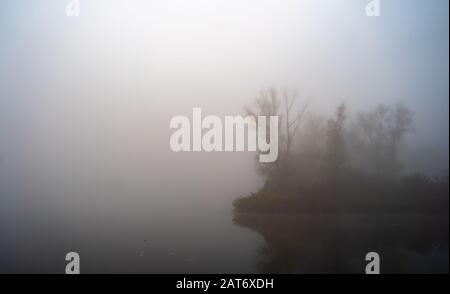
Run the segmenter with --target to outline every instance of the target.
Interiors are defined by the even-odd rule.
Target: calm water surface
[[[242,273],[265,272],[300,273],[361,273],[365,267],[364,255],[371,250],[381,254],[382,272],[411,273],[427,273],[448,272],[448,216],[411,216],[343,215],[339,216],[321,215],[288,216],[282,215],[234,214],[231,207],[232,195],[215,198],[208,198],[193,194],[182,197],[167,194],[160,197],[134,197],[125,202],[117,200],[96,206],[95,200],[65,201],[51,209],[39,202],[34,202],[27,199],[3,197],[3,204],[8,199],[9,210],[2,210],[1,237],[0,244],[1,272],[48,272],[63,273],[65,266],[64,255],[70,251],[79,252],[81,259],[81,272],[88,273]]]

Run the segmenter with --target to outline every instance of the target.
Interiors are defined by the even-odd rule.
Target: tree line
[[[290,201],[295,201],[296,205],[321,207],[326,206],[334,207],[345,206],[350,203],[354,206],[364,206],[367,210],[376,205],[381,210],[390,203],[397,207],[401,206],[408,210],[408,204],[439,206],[443,201],[448,203],[448,172],[439,178],[431,177],[418,173],[408,175],[404,174],[402,158],[403,145],[407,136],[414,132],[414,114],[408,107],[401,103],[389,105],[380,104],[369,110],[351,114],[347,105],[343,102],[337,105],[331,117],[324,117],[311,111],[311,101],[300,101],[298,93],[293,90],[279,90],[272,88],[260,92],[253,104],[244,108],[248,116],[279,116],[279,155],[277,161],[269,163],[256,162],[256,172],[265,178],[264,187],[256,194],[236,200],[235,207],[256,206],[255,198],[259,199],[258,203],[264,203],[263,199],[270,199],[270,203],[284,204],[274,199],[284,199],[285,204]],[[298,202],[292,198],[303,199]],[[439,200],[433,199],[439,195]]]

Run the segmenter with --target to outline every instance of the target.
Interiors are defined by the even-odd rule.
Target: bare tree
[[[257,116],[265,116],[267,120],[271,116],[276,116],[280,117],[280,106],[281,102],[278,97],[276,90],[272,88],[273,89],[267,90],[261,90],[258,97],[255,100],[253,105],[245,107],[246,115],[254,117],[256,122],[258,123]],[[278,161],[267,163],[262,163],[257,160],[257,172],[262,175],[266,176],[268,178],[272,178],[272,176],[279,163]],[[270,126],[266,124],[266,138],[270,138]],[[257,125],[256,127],[259,131],[261,127]],[[280,130],[280,124],[279,127]]]
[[[289,163],[291,155],[291,148],[296,134],[304,116],[308,108],[308,103],[305,103],[298,112],[294,113],[295,102],[298,96],[296,92],[292,90],[283,90],[281,93],[274,88],[267,90],[262,90],[252,106],[245,109],[247,114],[256,118],[258,116],[278,116],[280,121],[279,128],[279,139],[282,143],[279,149],[279,160],[272,163],[258,163],[258,172],[269,177],[269,180],[273,179],[280,186],[285,186],[289,172]],[[270,135],[270,130],[266,128],[268,138]],[[281,108],[283,108],[283,113]]]
[[[374,110],[364,113],[360,113],[357,120],[357,129],[356,134],[357,148],[360,152],[361,157],[366,161],[369,169],[374,171],[377,175],[390,177],[395,176],[399,173],[401,166],[399,156],[400,145],[404,139],[405,135],[413,130],[412,126],[413,118],[412,112],[406,107],[399,103],[391,106],[381,105],[377,106]]]
[[[398,173],[400,168],[399,150],[401,142],[406,134],[413,131],[412,125],[413,119],[413,115],[411,111],[406,107],[400,103],[395,104],[397,105],[391,107],[389,115],[387,119],[388,143],[388,150],[387,159],[393,164],[391,172],[394,174]]]
[[[336,179],[339,173],[343,168],[346,164],[348,160],[348,156],[345,141],[344,125],[347,118],[347,110],[346,106],[343,102],[337,108],[333,117],[328,120],[327,139],[325,159],[327,164],[327,168],[332,178]]]
[[[289,161],[291,146],[296,134],[298,129],[307,110],[310,103],[305,103],[297,113],[292,116],[292,111],[298,96],[296,91],[292,90],[283,90],[283,97],[285,109],[285,118],[284,125],[285,123],[286,149],[286,160]]]

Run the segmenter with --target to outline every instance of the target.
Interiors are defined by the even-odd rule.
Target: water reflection
[[[364,259],[366,254],[371,251],[379,252],[381,259],[381,273],[448,273],[449,267],[449,252],[448,248],[449,240],[448,228],[449,222],[448,215],[439,216],[409,215],[311,215],[296,216],[253,214],[240,214],[236,213],[233,220],[237,225],[252,229],[264,237],[266,244],[259,249],[259,257],[256,263],[257,271],[265,273],[364,273],[366,263]]]

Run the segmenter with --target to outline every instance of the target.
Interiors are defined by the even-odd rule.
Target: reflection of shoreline
[[[235,213],[233,222],[237,225],[251,229],[261,234],[266,241],[266,245],[259,253],[259,259],[257,263],[257,271],[267,273],[363,273],[366,263],[364,259],[366,253],[370,251],[378,252],[381,257],[381,273],[448,273],[449,220],[447,215],[434,216],[430,215],[292,215],[255,214]]]

